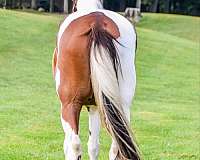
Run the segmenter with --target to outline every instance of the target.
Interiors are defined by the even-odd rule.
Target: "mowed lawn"
[[[193,17],[159,14],[144,14],[142,21],[137,25],[138,39],[138,48],[136,61],[137,73],[137,88],[135,97],[132,108],[132,125],[143,155],[144,160],[196,160],[200,159],[200,110],[199,106],[200,100],[200,55],[199,50],[200,18]],[[55,87],[51,73],[51,59],[53,50],[55,46],[56,34],[58,30],[58,26],[63,17],[62,15],[36,14],[12,11],[0,10],[0,160],[64,160],[62,145],[64,136],[60,121],[60,109],[59,102],[55,93]],[[83,160],[87,160],[88,118],[87,111],[83,109],[80,122],[80,131],[83,149]],[[100,143],[100,155],[99,160],[107,160],[110,143],[110,137],[102,128]]]

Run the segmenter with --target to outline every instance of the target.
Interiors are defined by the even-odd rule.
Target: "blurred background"
[[[170,13],[183,14],[196,16],[200,16],[200,1],[198,0],[104,0],[104,7],[107,9],[121,12],[125,10],[125,8],[130,7],[135,7],[141,9],[142,12],[147,12],[166,13]],[[41,11],[54,12],[63,12],[68,13],[71,11],[72,5],[72,0],[0,0],[0,7],[2,8],[17,9],[28,9],[30,8]]]
[[[108,0],[104,0],[104,4],[105,8],[119,12],[127,17],[131,22],[135,23],[137,33],[138,45],[136,56],[137,86],[131,112],[131,125],[134,130],[144,160],[200,160],[200,91],[200,16],[200,0]],[[52,76],[51,66],[52,56],[56,43],[56,38],[59,27],[59,25],[71,10],[72,0],[0,0],[0,160],[63,160],[63,140],[64,136],[62,127],[60,121],[60,105],[56,95],[54,82]],[[88,160],[87,148],[88,132],[88,113],[85,106],[83,108],[80,121],[80,132],[83,150],[83,160]],[[100,155],[99,160],[107,160],[111,142],[110,137],[102,127],[100,142]]]

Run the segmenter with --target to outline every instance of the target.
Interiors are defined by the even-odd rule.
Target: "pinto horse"
[[[80,160],[82,152],[79,134],[79,117],[83,105],[88,106],[89,118],[89,130],[88,151],[90,160],[97,160],[99,149],[99,139],[100,123],[103,122],[108,132],[112,138],[112,142],[109,154],[109,160],[140,160],[140,154],[129,125],[130,123],[130,108],[133,96],[135,91],[136,79],[135,67],[134,63],[136,43],[136,34],[134,28],[130,22],[122,16],[114,12],[103,9],[103,5],[101,0],[73,0],[73,13],[68,16],[61,25],[58,33],[57,42],[57,46],[55,49],[53,59],[53,73],[56,84],[56,91],[61,103],[61,120],[65,135],[64,144],[64,153],[67,160]]]

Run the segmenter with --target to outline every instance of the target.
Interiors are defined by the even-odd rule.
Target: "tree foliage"
[[[142,11],[153,12],[158,12],[173,13],[184,14],[195,15],[200,16],[200,1],[196,0],[142,0]]]

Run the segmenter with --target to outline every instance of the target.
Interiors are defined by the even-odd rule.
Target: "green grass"
[[[160,14],[145,14],[141,22],[137,27],[138,37],[138,49],[136,62],[137,68],[137,87],[136,94],[132,109],[132,125],[135,129],[136,136],[145,160],[196,160],[200,158],[200,148],[199,144],[200,140],[200,128],[199,123],[200,119],[199,100],[200,96],[199,53],[199,32],[197,29],[200,23],[200,19],[196,17],[192,17]],[[51,59],[59,23],[63,17],[58,15],[41,15],[21,12],[0,10],[0,160],[59,160],[64,159],[62,147],[63,139],[63,132],[61,127],[59,113],[60,107],[55,93],[54,84],[51,73]],[[88,160],[87,150],[88,128],[87,111],[84,109],[81,115],[81,136],[84,154],[83,160]],[[100,143],[100,160],[108,159],[108,154],[110,143],[110,138],[102,128]]]

